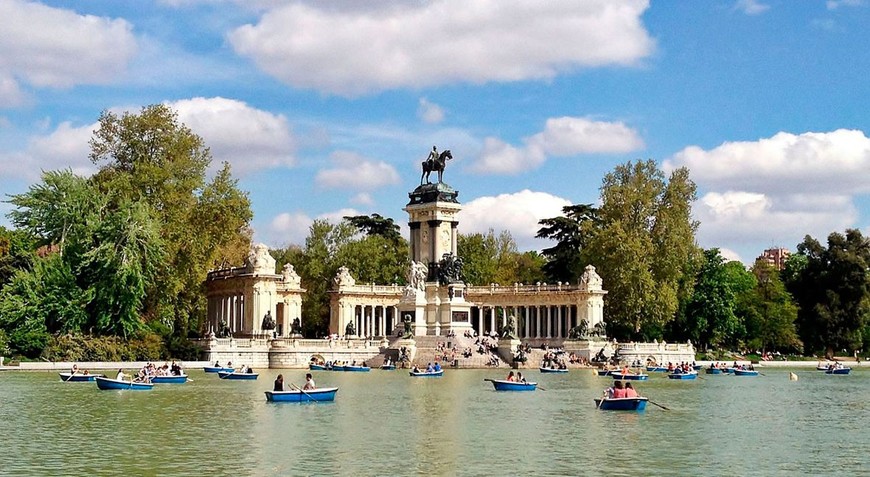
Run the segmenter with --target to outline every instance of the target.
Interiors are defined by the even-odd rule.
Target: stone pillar
[[[492,332],[496,331],[495,312],[495,307],[489,307],[490,321],[490,331]]]
[[[556,308],[557,320],[557,337],[559,338],[563,338],[564,336],[563,329],[562,306],[563,305],[558,305],[557,310]]]
[[[542,337],[541,330],[541,321],[540,311],[539,307],[530,307],[530,309],[534,309],[535,311],[536,327],[536,338],[540,338]]]

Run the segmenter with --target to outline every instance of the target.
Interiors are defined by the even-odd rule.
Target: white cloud
[[[26,99],[26,94],[21,89],[17,81],[9,75],[3,74],[2,70],[0,70],[0,104],[1,104],[8,108],[22,105]]]
[[[369,193],[361,192],[350,199],[350,202],[357,205],[369,205],[369,206],[374,204],[374,200]]]
[[[323,213],[317,216],[318,219],[327,221],[334,224],[337,224],[341,222],[345,216],[355,216],[362,215],[360,211],[352,208],[344,208],[339,210]]]
[[[26,148],[22,151],[4,153],[0,152],[0,167],[7,178],[16,178],[32,181],[38,180],[43,170],[50,170],[70,168],[74,172],[81,175],[89,175],[95,172],[97,168],[88,157],[90,150],[88,142],[97,126],[97,123],[81,127],[74,127],[68,122],[63,122],[53,132],[43,136],[34,136],[29,139]]]
[[[726,262],[734,261],[743,262],[741,256],[736,252],[727,248],[723,248],[719,247],[720,255],[724,258]]]
[[[491,228],[497,233],[504,229],[510,231],[517,244],[520,251],[539,250],[548,246],[549,242],[534,238],[540,226],[538,222],[543,219],[562,215],[562,208],[572,204],[569,200],[543,192],[535,192],[527,189],[511,194],[504,194],[477,198],[465,204],[458,217],[462,233],[485,233]]]
[[[497,174],[515,174],[536,168],[542,164],[547,158],[539,148],[517,148],[496,138],[489,137],[484,140],[484,146],[479,157],[469,168],[473,172]]]
[[[707,189],[718,190],[734,189],[772,194],[795,193],[826,193],[832,190],[845,194],[870,192],[870,140],[860,131],[842,129],[827,133],[810,132],[797,135],[781,132],[772,137],[750,142],[727,142],[709,151],[696,146],[687,147],[664,162],[664,170],[672,170],[677,167],[685,166],[689,168],[693,179]]]
[[[305,240],[309,233],[309,229],[314,220],[302,212],[284,212],[274,217],[265,232],[263,240],[272,248],[284,247],[288,245],[303,245]]]
[[[436,104],[429,101],[425,98],[420,98],[417,113],[418,117],[425,123],[430,124],[436,124],[442,122],[445,115],[443,109]]]
[[[729,191],[723,193],[713,192],[707,193],[696,202],[693,209],[694,217],[701,222],[698,232],[698,241],[704,248],[717,247],[724,243],[734,247],[740,245],[759,252],[765,247],[775,243],[792,249],[808,234],[817,237],[826,237],[831,231],[848,229],[858,219],[858,213],[849,196],[833,195],[821,195],[807,196],[799,194],[773,197],[757,193]]]
[[[642,15],[648,7],[648,0],[623,0],[536,2],[517,0],[483,0],[459,3],[446,0],[435,0],[430,2],[351,2],[324,4],[294,3],[266,12],[257,23],[239,27],[228,35],[229,42],[238,54],[249,57],[265,72],[292,86],[351,96],[388,89],[410,87],[416,88],[460,82],[478,83],[552,78],[561,71],[609,65],[634,65],[653,51],[654,43],[642,23]]]
[[[168,104],[178,112],[179,120],[204,139],[206,145],[211,148],[215,166],[224,160],[231,163],[235,174],[243,174],[265,169],[292,167],[295,163],[294,151],[295,141],[286,117],[254,108],[241,101],[219,97],[209,98],[199,97],[172,102]]]
[[[533,136],[526,141],[531,145],[537,146],[547,154],[555,156],[569,156],[579,154],[604,153],[622,153],[636,151],[645,147],[643,142],[638,133],[621,122],[613,122],[593,121],[586,118],[570,117],[548,118],[544,131]]]
[[[400,176],[393,166],[382,161],[374,162],[354,153],[345,151],[340,151],[332,154],[332,160],[337,167],[319,171],[315,179],[316,184],[320,187],[330,189],[334,188],[360,190],[366,191],[389,185],[400,183]]]
[[[16,78],[37,87],[68,87],[78,84],[109,84],[122,73],[137,50],[136,40],[132,33],[132,25],[124,20],[78,14],[70,10],[55,8],[37,3],[14,0],[0,2],[0,60],[0,77],[5,78],[1,89],[5,91],[18,91],[18,85],[8,85],[9,78]]]
[[[751,260],[763,249],[774,244],[792,248],[808,234],[817,237],[825,237],[833,231],[854,227],[859,216],[854,196],[870,193],[870,140],[861,131],[838,130],[826,133],[809,132],[797,135],[783,132],[756,141],[727,142],[708,151],[696,146],[687,147],[664,162],[663,169],[668,171],[684,166],[689,168],[691,177],[705,193],[694,205],[693,214],[701,223],[698,233],[699,244],[707,248],[727,244],[733,249],[745,248],[744,258]]]
[[[737,0],[734,6],[734,9],[742,12],[748,15],[758,15],[768,10],[770,7],[769,5],[763,4],[757,0]]]
[[[497,138],[486,138],[480,155],[469,168],[472,172],[499,174],[516,174],[539,167],[546,160],[548,155],[564,157],[581,154],[608,153],[625,153],[645,148],[644,143],[637,132],[621,122],[594,121],[586,118],[572,117],[561,117],[547,119],[544,131],[524,139],[525,147],[516,147],[506,143]]]
[[[828,10],[834,10],[840,7],[854,7],[865,6],[865,0],[826,0],[826,6]]]

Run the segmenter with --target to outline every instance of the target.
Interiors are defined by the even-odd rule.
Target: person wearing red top
[[[616,399],[621,398],[625,398],[626,396],[622,381],[615,381],[613,389],[612,398]]]
[[[638,397],[638,393],[637,392],[633,387],[631,383],[630,382],[625,384],[625,390],[624,388],[625,397],[628,398],[634,398]]]

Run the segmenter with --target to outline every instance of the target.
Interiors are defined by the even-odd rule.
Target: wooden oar
[[[292,386],[307,396],[311,402],[314,402],[315,401],[311,395],[301,388],[299,387],[294,383],[290,383],[291,385]]]
[[[671,409],[665,406],[659,404],[653,401],[648,399],[648,402],[652,404],[665,410],[666,410],[670,411]]]
[[[78,373],[77,370],[75,373],[71,373],[69,377],[64,380],[64,382],[65,382],[69,381],[72,377]]]

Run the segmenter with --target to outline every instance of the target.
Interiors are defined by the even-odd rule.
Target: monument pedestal
[[[412,338],[403,338],[396,341],[393,348],[400,352],[399,356],[399,360],[397,362],[397,366],[405,367],[405,363],[409,364],[413,362],[416,355],[416,341]],[[407,362],[401,362],[401,351],[404,347],[407,355]]]
[[[518,348],[522,343],[519,339],[511,338],[500,338],[497,349],[498,355],[505,361],[513,367],[520,367],[525,363],[519,363],[514,361],[514,356]]]

